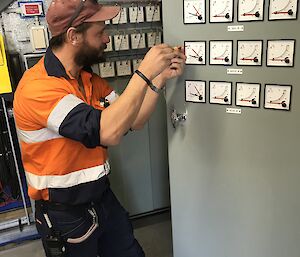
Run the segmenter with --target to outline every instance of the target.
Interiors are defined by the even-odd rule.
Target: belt
[[[36,208],[39,208],[43,210],[47,210],[62,211],[67,211],[78,210],[83,209],[89,207],[93,205],[93,203],[89,203],[76,205],[65,204],[61,203],[47,201],[41,200],[37,200],[39,201],[35,201],[35,204]]]

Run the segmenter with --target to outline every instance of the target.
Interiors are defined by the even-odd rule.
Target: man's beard
[[[90,66],[94,65],[92,64],[97,64],[103,62],[107,61],[106,60],[104,53],[104,49],[106,48],[106,45],[101,45],[99,49],[93,47],[88,44],[89,43],[85,41],[84,43],[76,54],[74,60],[77,65],[81,67]]]

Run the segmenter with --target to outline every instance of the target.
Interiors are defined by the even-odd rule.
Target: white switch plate
[[[226,113],[237,114],[241,114],[241,109],[237,108],[226,108]]]

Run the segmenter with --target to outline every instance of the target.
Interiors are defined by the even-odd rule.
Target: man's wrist
[[[141,78],[144,80],[151,90],[158,94],[159,94],[162,89],[156,86],[152,83],[153,82],[149,80],[140,70],[136,70],[135,73],[136,74]]]
[[[160,75],[159,75],[153,79],[153,84],[157,86],[156,87],[160,89],[164,88],[164,87],[166,83],[167,79],[165,79]]]

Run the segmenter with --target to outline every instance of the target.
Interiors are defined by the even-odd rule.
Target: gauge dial
[[[210,16],[209,14],[210,21],[211,23],[218,22],[232,22],[233,20],[233,0],[210,0]]]
[[[288,67],[292,67],[294,64],[294,60],[295,40],[268,40],[267,55],[267,66],[275,66]]]
[[[232,47],[233,41],[210,41],[210,52],[209,63],[212,65],[228,65],[228,66],[232,65]]]
[[[256,83],[244,83],[238,82],[236,85],[236,104],[237,106],[254,107],[258,108],[259,107],[260,99],[260,84]]]
[[[263,41],[261,40],[248,40],[242,41],[238,40],[237,45],[238,43],[237,50],[237,65],[254,66],[261,66],[262,64],[262,45]]]
[[[291,86],[289,85],[266,85],[265,90],[265,101],[264,106],[265,108],[283,110],[288,110],[290,109],[291,95]]]
[[[238,21],[259,21],[263,20],[264,14],[264,0],[239,0],[238,3]]]
[[[292,19],[297,19],[297,10],[298,0],[270,0],[269,11],[269,20]]]
[[[222,82],[210,81],[209,86],[210,98],[209,96],[210,103],[218,104],[231,105],[231,101],[232,83],[230,82]]]
[[[201,23],[205,23],[205,0],[184,0],[184,23],[186,24]]]
[[[206,48],[206,42],[204,41],[185,41],[184,43],[185,53],[187,57],[186,62],[186,64],[190,64],[205,65],[206,61],[206,54],[205,56]]]
[[[206,96],[205,98],[206,92],[206,82],[204,81],[188,80],[186,81],[185,82],[185,99],[187,102],[204,103],[206,102]]]

